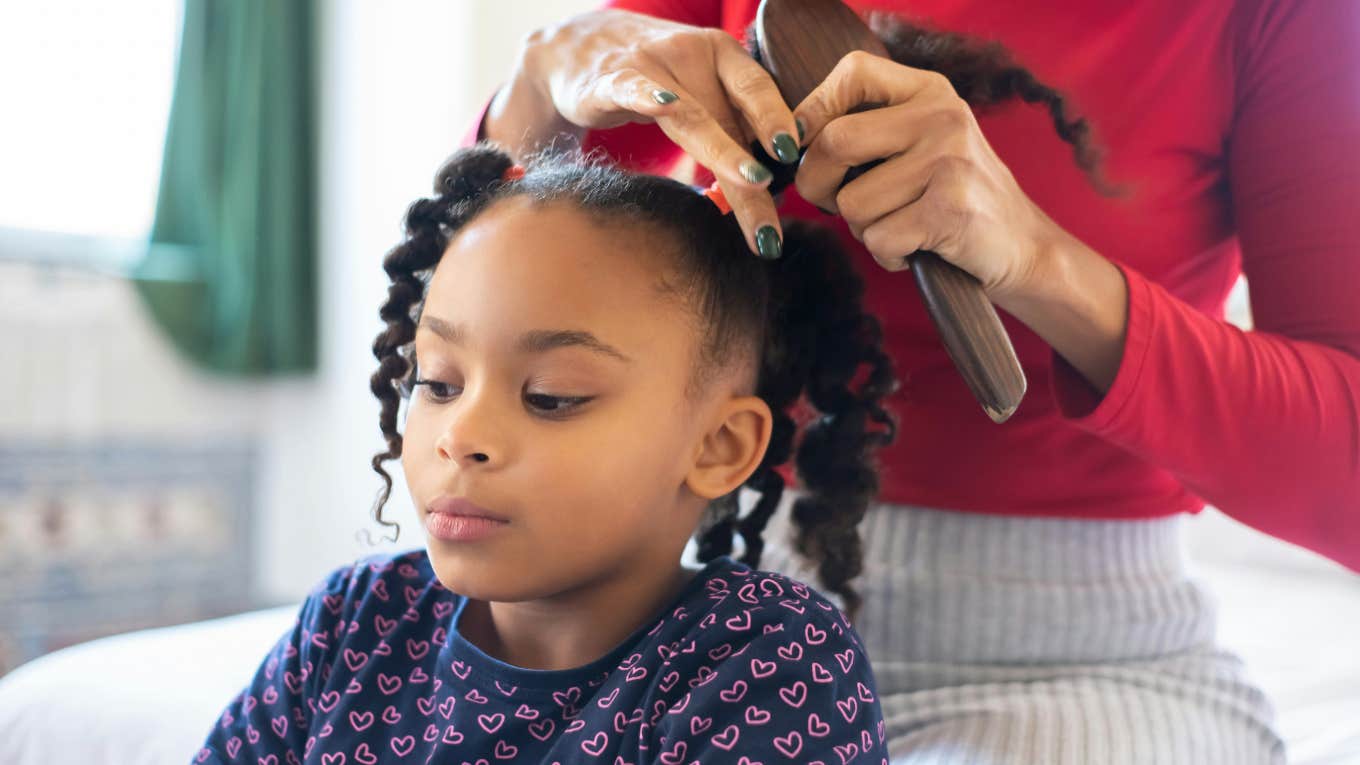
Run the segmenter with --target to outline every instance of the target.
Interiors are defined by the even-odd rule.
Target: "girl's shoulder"
[[[709,567],[701,594],[696,599],[707,612],[700,621],[707,626],[722,626],[731,632],[745,633],[758,631],[764,635],[784,632],[813,638],[815,646],[824,643],[826,634],[834,635],[834,642],[849,641],[859,649],[859,637],[842,611],[832,601],[810,585],[781,573],[753,568],[745,564],[725,559],[722,565]]]
[[[704,570],[704,579],[670,617],[686,627],[657,647],[656,690],[651,724],[666,761],[729,761],[737,751],[762,761],[843,762],[860,755],[868,762],[885,762],[885,732],[871,667],[859,637],[837,606],[810,585],[780,574],[725,560]]]
[[[678,670],[702,673],[735,663],[749,668],[768,668],[771,660],[799,666],[825,680],[827,669],[838,669],[841,678],[872,683],[866,650],[861,638],[842,611],[828,598],[808,584],[780,573],[756,569],[725,559],[705,569],[705,581],[669,617],[683,624],[676,639],[662,652]]]

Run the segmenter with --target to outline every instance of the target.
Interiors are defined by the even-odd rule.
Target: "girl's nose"
[[[447,461],[452,461],[456,459],[460,462],[468,466],[479,463],[485,463],[490,461],[490,456],[484,451],[470,451],[458,458],[459,450],[455,449],[447,449],[440,447],[440,458]]]
[[[487,416],[490,412],[483,411],[486,407],[467,397],[457,404],[458,411],[437,440],[435,446],[440,461],[455,463],[461,468],[470,468],[482,465],[491,466],[500,462],[502,451],[491,424],[493,418]]]

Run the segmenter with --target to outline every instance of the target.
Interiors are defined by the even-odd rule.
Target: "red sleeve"
[[[704,27],[719,27],[722,23],[723,0],[605,0],[600,4],[600,8],[614,8],[631,11],[690,25]]]
[[[1066,363],[1055,356],[1054,395],[1072,422],[1174,473],[1194,492],[1229,515],[1260,530],[1311,549],[1360,572],[1360,294],[1360,150],[1360,3],[1267,1],[1243,4],[1237,51],[1236,109],[1226,154],[1230,188],[1256,328],[1249,333],[1201,313],[1132,270],[1123,268],[1130,290],[1127,340],[1121,365],[1111,390],[1098,402]]]
[[[485,115],[494,96],[494,91],[493,95],[486,100],[471,121],[468,128],[458,146],[458,148],[465,148],[473,145],[480,139],[482,126]]]
[[[667,175],[682,153],[655,124],[627,124],[610,129],[587,132],[582,148],[587,151],[600,147],[618,163],[635,171]],[[722,0],[605,0],[599,7],[627,10],[701,27],[719,27],[722,20]],[[460,146],[470,146],[478,140],[483,119],[491,99],[489,98],[471,122]]]

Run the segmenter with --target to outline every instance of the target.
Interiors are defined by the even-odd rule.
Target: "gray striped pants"
[[[895,765],[1246,765],[1285,762],[1284,744],[1272,728],[1273,707],[1247,677],[1239,658],[1215,647],[1216,611],[1211,597],[1187,572],[1180,536],[1182,516],[1150,520],[1076,520],[996,516],[881,504],[872,508],[860,530],[865,541],[865,573],[854,582],[865,601],[856,624],[872,659]],[[767,546],[760,565],[816,584],[815,573],[789,545],[789,495],[765,532]]]

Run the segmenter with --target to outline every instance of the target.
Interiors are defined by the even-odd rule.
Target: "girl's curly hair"
[[[524,160],[527,172],[520,180],[501,180],[514,159],[495,145],[485,143],[456,152],[436,174],[433,197],[416,200],[406,211],[404,240],[387,254],[382,265],[392,283],[379,315],[387,325],[372,344],[379,366],[369,385],[381,404],[379,423],[388,447],[370,461],[384,482],[372,510],[378,524],[397,527],[381,515],[393,483],[382,463],[402,456],[402,436],[396,427],[400,401],[410,396],[414,379],[413,342],[427,282],[452,238],[462,227],[501,200],[525,196],[535,205],[567,203],[603,225],[646,226],[662,250],[672,254],[685,282],[674,286],[702,326],[701,351],[690,389],[699,388],[710,373],[730,365],[757,361],[756,391],[776,415],[770,444],[758,468],[743,485],[759,495],[750,512],[740,514],[737,491],[712,502],[698,533],[699,558],[704,561],[732,552],[735,535],[742,539],[743,561],[758,567],[763,547],[762,532],[781,499],[786,484],[778,469],[793,459],[803,490],[792,507],[798,551],[817,563],[820,584],[840,596],[852,619],[862,600],[851,582],[862,570],[862,544],[857,528],[879,487],[873,452],[895,438],[896,424],[882,402],[897,387],[877,320],[863,309],[863,282],[831,229],[799,220],[784,221],[783,258],[766,262],[751,255],[734,216],[725,215],[691,187],[669,178],[624,172],[601,156],[549,150]],[[1061,137],[1073,145],[1078,164],[1095,180],[1099,158],[1085,121],[1071,118],[1062,96],[1010,61],[1001,47],[918,27],[885,13],[868,18],[897,62],[943,73],[970,105],[984,106],[1015,98],[1046,106]],[[754,153],[774,172],[773,194],[791,184],[796,167],[771,160],[756,144]],[[748,34],[748,49],[755,53],[754,38]]]
[[[569,204],[601,224],[643,227],[676,264],[680,283],[668,285],[694,314],[701,329],[699,361],[687,389],[697,392],[715,371],[746,363],[756,368],[755,391],[776,415],[770,446],[746,485],[761,494],[752,512],[738,518],[737,491],[712,503],[700,536],[700,557],[705,560],[731,552],[734,532],[744,539],[745,561],[758,566],[762,547],[761,532],[783,493],[784,481],[776,469],[794,456],[807,493],[795,506],[803,538],[821,561],[822,584],[843,596],[850,610],[859,601],[847,582],[859,571],[860,550],[856,528],[878,486],[871,451],[890,440],[896,427],[880,402],[895,386],[877,321],[863,311],[863,285],[832,232],[814,224],[786,223],[782,258],[767,262],[750,254],[737,222],[690,186],[666,177],[626,173],[598,155],[549,151],[525,160],[526,174],[518,180],[501,181],[514,159],[495,145],[481,144],[455,153],[436,174],[435,197],[416,200],[406,212],[406,239],[387,254],[383,266],[391,282],[380,316],[387,325],[372,344],[379,365],[369,384],[381,404],[380,425],[388,448],[371,459],[385,484],[374,506],[375,519],[387,526],[380,513],[393,485],[382,463],[401,456],[402,438],[396,427],[400,399],[409,397],[414,379],[412,343],[428,280],[454,235],[497,202],[524,196],[534,205]],[[804,397],[821,415],[798,433],[789,410]]]

